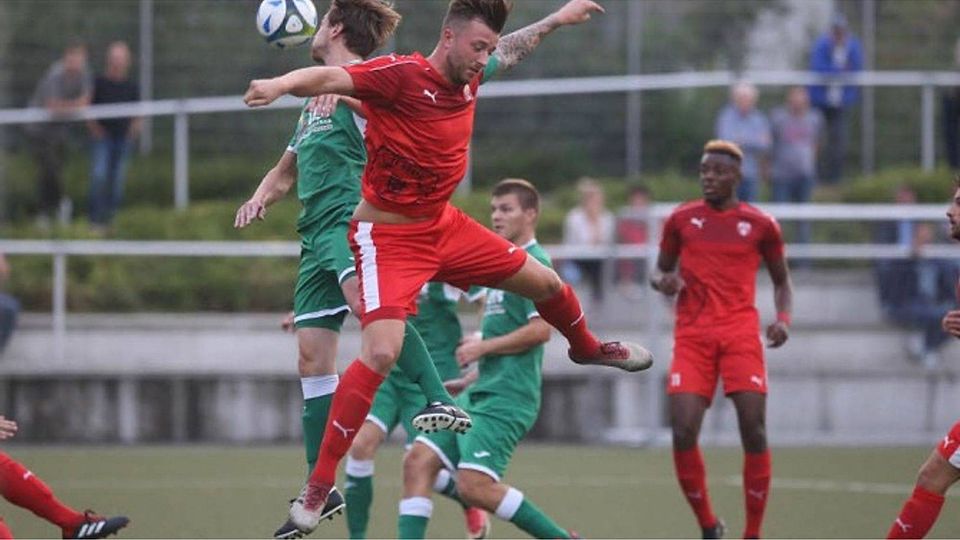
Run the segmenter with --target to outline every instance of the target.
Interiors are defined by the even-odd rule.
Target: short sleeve
[[[662,234],[660,245],[660,251],[674,255],[678,255],[681,247],[681,241],[680,230],[677,223],[677,213],[672,213],[664,224]]]
[[[354,97],[364,101],[387,103],[396,99],[400,92],[407,70],[412,65],[418,64],[415,60],[395,55],[378,57],[358,64],[349,65],[344,67],[352,79],[354,86]]]
[[[759,248],[761,254],[765,260],[777,260],[782,259],[785,255],[785,246],[780,226],[773,216],[767,216],[767,225],[765,233],[761,240]]]

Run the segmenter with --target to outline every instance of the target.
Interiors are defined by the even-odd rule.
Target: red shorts
[[[349,239],[356,263],[363,312],[360,318],[362,326],[379,319],[403,319],[416,312],[416,299],[423,285],[429,281],[445,282],[465,290],[472,285],[495,286],[517,273],[526,262],[527,252],[479,224],[460,210],[448,204],[440,216],[432,220],[407,224],[386,224],[352,221],[350,225]]]
[[[955,467],[960,469],[960,421],[958,421],[951,429],[938,446],[937,449],[942,457]]]
[[[725,395],[740,392],[767,393],[767,380],[762,343],[758,334],[751,333],[738,335],[682,337],[675,338],[674,353],[667,383],[667,394],[692,393],[703,396],[711,402],[716,389],[718,378],[722,380]]]

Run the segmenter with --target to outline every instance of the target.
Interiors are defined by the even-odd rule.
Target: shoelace
[[[601,353],[608,356],[613,356],[617,359],[622,360],[628,358],[629,351],[617,341],[601,344]]]

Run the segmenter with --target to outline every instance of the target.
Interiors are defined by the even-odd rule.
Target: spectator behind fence
[[[891,261],[879,275],[879,283],[884,311],[894,323],[922,331],[922,335],[908,341],[908,353],[911,359],[922,362],[926,368],[935,368],[939,362],[939,348],[951,337],[941,329],[941,321],[954,304],[958,273],[956,265],[948,260],[926,259],[918,257],[923,248],[935,239],[934,227],[928,223],[917,223],[912,228],[911,259]]]
[[[945,150],[949,165],[954,171],[960,170],[960,87],[948,87],[944,89],[943,106],[943,121]],[[960,70],[960,39],[958,39],[953,50],[955,67]]]
[[[20,305],[16,298],[6,293],[2,292],[3,285],[8,281],[10,273],[10,267],[4,255],[0,252],[0,353],[2,353],[6,346],[16,325],[17,317],[20,309]]]
[[[628,204],[618,212],[616,225],[617,239],[621,244],[644,245],[648,242],[648,220],[652,194],[648,187],[640,184],[629,189]],[[636,285],[646,282],[646,266],[643,260],[629,259],[623,259],[618,262],[618,276],[620,284],[625,286]]]
[[[755,86],[742,81],[731,88],[731,102],[722,109],[717,118],[715,129],[717,138],[734,142],[743,150],[742,178],[737,191],[738,199],[744,202],[757,201],[761,176],[761,163],[770,148],[772,140],[769,124],[764,114],[756,108],[758,92]]]
[[[51,219],[56,212],[61,223],[69,221],[72,211],[72,202],[64,196],[62,175],[68,134],[68,123],[56,121],[27,125],[38,168],[39,209],[38,224],[48,227]],[[93,89],[93,80],[87,64],[87,50],[84,44],[75,41],[66,47],[62,58],[50,66],[36,88],[29,103],[30,107],[42,107],[57,115],[69,115],[82,109],[90,103]]]
[[[822,154],[821,177],[826,183],[836,183],[842,178],[844,161],[848,140],[847,111],[858,102],[859,94],[858,87],[839,84],[810,86],[810,102],[823,113],[827,131],[826,149]],[[856,73],[862,69],[862,55],[859,40],[850,33],[846,18],[840,13],[833,15],[830,31],[819,37],[812,48],[810,59],[810,69],[815,73],[825,75],[836,75]]]
[[[141,118],[116,118],[92,120],[86,123],[92,139],[91,169],[88,199],[88,209],[91,226],[97,233],[105,233],[122,201],[127,161],[132,145],[140,130]],[[103,75],[96,78],[93,96],[93,104],[117,103],[139,100],[139,87],[129,79],[131,55],[128,45],[121,40],[109,44],[106,56],[106,67]]]
[[[614,215],[605,207],[605,197],[602,186],[595,180],[583,177],[578,183],[578,190],[580,198],[579,204],[568,213],[564,221],[563,240],[566,245],[589,247],[607,247],[614,241],[615,225]],[[576,283],[583,277],[590,281],[593,300],[602,303],[604,294],[603,261],[600,257],[595,259],[581,259],[567,263],[564,267],[565,280]]]
[[[816,161],[823,120],[818,110],[811,110],[807,90],[802,87],[793,87],[788,91],[786,105],[775,109],[771,113],[771,123],[773,142],[771,175],[772,183],[772,201],[780,203],[791,202],[804,203],[809,202],[816,182]],[[800,222],[797,226],[797,241],[804,243],[809,242],[811,234],[810,222]]]

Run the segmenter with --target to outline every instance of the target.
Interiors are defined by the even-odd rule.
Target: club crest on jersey
[[[464,85],[463,90],[463,96],[465,101],[468,102],[472,101],[474,98],[472,91],[469,84],[468,85]]]
[[[747,221],[740,221],[737,226],[737,230],[741,237],[745,237],[749,235],[752,229],[751,223]]]

